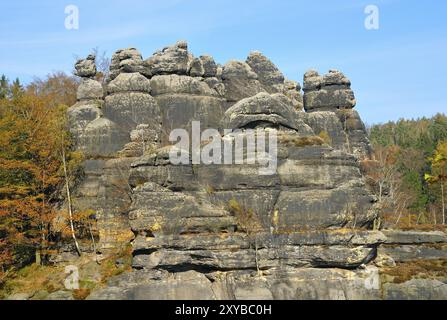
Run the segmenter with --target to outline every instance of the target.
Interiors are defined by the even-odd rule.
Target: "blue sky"
[[[18,76],[25,84],[35,76],[43,76],[57,70],[71,72],[76,56],[86,56],[95,46],[110,55],[119,48],[137,47],[146,58],[156,50],[180,39],[187,39],[190,50],[196,55],[211,53],[220,64],[232,59],[245,59],[251,50],[261,50],[289,77],[302,83],[303,72],[311,68],[324,72],[333,68],[341,70],[351,79],[358,103],[357,109],[368,124],[400,119],[432,115],[438,112],[447,113],[446,92],[447,60],[447,2],[443,0],[418,1],[414,0],[315,0],[311,1],[283,0],[130,0],[124,1],[48,0],[30,1],[2,1],[0,24],[0,72],[12,79]],[[380,11],[380,30],[365,30],[365,7],[370,4],[377,5]],[[64,26],[66,5],[77,5],[80,11],[79,30],[66,30]]]

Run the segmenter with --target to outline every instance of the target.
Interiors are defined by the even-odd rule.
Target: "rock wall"
[[[219,299],[374,299],[398,297],[406,287],[389,287],[384,295],[376,257],[380,256],[382,265],[416,258],[414,246],[424,255],[442,259],[444,250],[430,251],[424,243],[411,240],[425,234],[410,235],[408,241],[396,246],[389,241],[405,241],[406,234],[387,234],[371,230],[377,215],[376,200],[367,187],[359,167],[359,160],[371,157],[371,149],[363,123],[354,108],[356,102],[348,79],[341,72],[332,70],[322,77],[315,70],[305,73],[302,96],[300,84],[287,79],[271,61],[259,52],[251,52],[246,61],[231,61],[221,67],[208,54],[195,58],[188,50],[186,42],[182,41],[154,53],[147,60],[134,48],[119,50],[113,55],[109,78],[104,86],[95,80],[96,70],[93,55],[76,63],[76,74],[82,78],[77,104],[69,109],[70,129],[76,138],[78,148],[86,155],[85,176],[75,192],[74,204],[76,209],[96,209],[100,236],[100,252],[132,243],[134,271],[112,280],[106,289],[93,293],[91,298],[135,299],[180,298]],[[173,149],[168,140],[172,129],[182,128],[191,133],[192,121],[200,121],[201,129],[215,128],[224,142],[245,141],[252,138],[250,129],[256,130],[255,136],[277,134],[277,167],[269,175],[258,175],[263,164],[247,161],[243,164],[211,165],[193,163],[192,158],[180,165],[171,164],[169,154]],[[249,159],[253,152],[244,144],[243,154]],[[228,134],[223,129],[238,130]],[[201,142],[205,148],[211,142]]]

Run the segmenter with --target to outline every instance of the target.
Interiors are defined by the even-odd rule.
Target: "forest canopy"
[[[413,120],[402,120],[375,125],[368,128],[370,139],[375,151],[375,157],[379,164],[379,168],[370,177],[383,185],[382,192],[378,191],[379,196],[386,195],[388,202],[388,208],[385,208],[385,215],[392,218],[397,225],[411,226],[416,224],[443,224],[447,223],[445,215],[445,192],[447,156],[447,117],[443,114],[438,114],[430,118],[424,118]]]

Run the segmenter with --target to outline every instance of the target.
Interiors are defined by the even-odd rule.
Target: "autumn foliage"
[[[65,88],[70,81],[68,77],[59,74],[51,76],[45,81],[34,82],[26,88],[18,87],[0,100],[0,272],[7,270],[10,266],[21,266],[33,260],[36,252],[43,252],[52,242],[52,222],[57,213],[54,205],[61,200],[61,192],[64,180],[61,168],[61,152],[64,148],[70,157],[76,158],[75,154],[69,152],[70,148],[70,138],[66,130],[66,106],[64,102],[70,103],[73,98],[73,89]],[[76,159],[68,159],[72,162]]]
[[[413,120],[401,120],[373,126],[369,129],[371,141],[375,150],[374,159],[363,161],[363,168],[369,182],[377,196],[381,209],[382,226],[386,227],[401,228],[414,228],[427,230],[434,229],[446,225],[446,206],[447,138],[447,117],[443,114],[438,114],[430,118],[424,118]]]

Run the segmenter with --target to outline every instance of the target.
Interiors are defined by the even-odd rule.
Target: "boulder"
[[[383,299],[390,300],[447,300],[447,286],[444,282],[434,279],[413,279],[403,283],[385,283],[383,286]]]
[[[91,100],[99,100],[103,99],[104,95],[103,88],[100,82],[91,79],[85,78],[86,79],[82,79],[77,91],[77,97],[78,101]]]
[[[108,94],[120,93],[127,92],[135,92],[150,93],[151,91],[150,81],[145,77],[139,73],[121,73],[113,80],[108,84],[107,89]]]
[[[203,81],[212,89],[216,91],[219,96],[220,97],[224,98],[226,93],[226,91],[225,86],[221,80],[215,77],[211,77],[209,78],[205,78]]]
[[[223,67],[222,72],[222,79],[226,89],[226,94],[225,96],[228,102],[234,103],[245,98],[253,96],[261,92],[265,92],[265,90],[261,84],[258,80],[258,76],[251,68],[247,63],[238,61],[230,61]]]
[[[195,78],[183,75],[173,75],[162,75],[154,76],[151,80],[152,93],[160,109],[163,125],[161,139],[163,145],[169,144],[169,135],[173,129],[186,129],[190,134],[192,121],[200,121],[201,131],[210,128],[221,129],[221,121],[226,107],[225,101],[219,93],[220,88],[218,82],[211,88],[207,83],[199,78]]]
[[[187,43],[183,41],[178,41],[175,45],[167,47],[159,51],[155,52],[153,56],[146,60],[145,59],[145,64],[149,70],[152,75],[173,74],[186,75],[189,71],[193,60],[193,56],[188,52]]]
[[[137,49],[133,48],[128,48],[126,49],[121,49],[115,52],[112,56],[111,63],[110,67],[109,80],[113,80],[121,73],[139,73],[149,78],[151,75],[150,71],[144,63],[142,57],[140,53]]]
[[[304,107],[306,111],[345,109],[352,109],[356,104],[356,102],[354,94],[350,87],[350,81],[340,72],[336,70],[330,70],[328,74],[321,76],[315,70],[310,70],[304,76]]]
[[[211,89],[206,82],[202,81],[198,78],[194,78],[189,76],[172,74],[174,75],[164,75],[154,76],[151,80],[152,93],[153,97],[166,94],[186,94],[190,95],[213,96],[218,96],[216,91]]]
[[[194,58],[191,63],[190,73],[190,76],[195,77],[216,77],[217,71],[217,65],[214,60],[213,57],[207,55],[203,55],[198,58]]]
[[[14,293],[16,294],[12,294],[8,296],[7,296],[5,300],[12,300],[16,301],[23,300],[29,300],[32,296],[34,294],[30,293]]]
[[[285,80],[284,83],[284,93],[292,102],[292,104],[296,110],[301,111],[302,111],[303,107],[303,98],[301,92],[301,87],[299,83],[295,81],[289,80]]]
[[[250,53],[246,61],[246,62],[257,75],[260,82],[265,90],[270,93],[282,93],[284,90],[284,83],[285,79],[283,74],[279,70],[271,61],[260,52],[255,51]]]
[[[205,73],[205,70],[202,62],[201,59],[197,58],[194,58],[191,63],[190,74],[191,77],[203,77]]]
[[[74,300],[73,296],[73,292],[69,291],[60,290],[49,294],[45,299],[46,300],[55,301],[53,300],[59,301]]]
[[[202,65],[204,69],[204,72],[203,77],[216,77],[217,75],[217,67],[218,69],[216,62],[215,62],[213,57],[208,55],[203,55],[199,58],[201,61]]]
[[[258,123],[263,122],[278,126],[282,126],[293,129],[298,130],[302,127],[307,126],[298,118],[300,118],[295,109],[288,102],[283,95],[272,95],[262,92],[252,97],[243,99],[234,105],[225,112],[225,117],[224,122],[228,128],[243,128],[256,125]]]
[[[97,72],[95,61],[96,60],[96,56],[91,54],[85,59],[81,59],[76,62],[75,67],[75,75],[84,78],[94,78]]]

